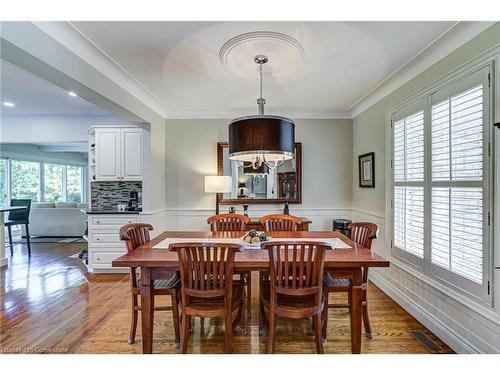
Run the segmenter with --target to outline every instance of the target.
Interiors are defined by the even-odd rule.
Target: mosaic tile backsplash
[[[138,181],[111,181],[107,182],[91,182],[91,210],[116,210],[118,204],[128,204],[130,191],[142,192],[142,182]]]

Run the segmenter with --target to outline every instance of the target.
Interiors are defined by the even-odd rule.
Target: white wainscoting
[[[214,209],[166,209],[166,226],[167,230],[210,230],[207,222],[207,218],[215,214]],[[332,230],[333,223],[332,220],[336,218],[351,218],[351,209],[322,209],[324,208],[313,209],[293,208],[293,205],[290,209],[290,214],[311,219],[312,223],[309,230]],[[260,217],[267,214],[279,212],[279,211],[267,209],[257,209],[253,207],[249,212],[249,216],[254,217]],[[221,213],[226,211],[221,209]]]
[[[500,315],[498,311],[478,303],[465,297],[452,289],[430,278],[419,271],[397,259],[391,257],[390,246],[390,240],[386,239],[386,224],[384,215],[356,210],[352,210],[351,218],[355,221],[368,221],[376,223],[380,227],[379,239],[373,242],[375,251],[391,261],[391,267],[387,269],[374,269],[370,271],[370,280],[407,311],[458,353],[500,353]]]

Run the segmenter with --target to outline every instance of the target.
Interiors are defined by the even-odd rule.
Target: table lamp
[[[216,193],[216,215],[220,214],[219,213],[219,197],[217,193],[225,193],[232,192],[232,176],[205,176],[205,193]]]

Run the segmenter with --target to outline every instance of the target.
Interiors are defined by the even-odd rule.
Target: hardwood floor
[[[32,243],[32,257],[28,261],[26,245],[16,245],[13,258],[9,258],[9,268],[0,268],[0,353],[141,353],[140,324],[138,328],[137,343],[130,346],[127,342],[130,319],[130,301],[128,275],[94,275],[87,273],[80,259],[67,258],[86,247],[86,243]],[[452,353],[454,352],[375,286],[370,283],[369,288],[370,314],[373,332],[373,339],[362,338],[362,353],[430,353],[416,338],[413,331],[422,331],[436,346],[434,352]],[[315,353],[315,346],[310,322],[305,320],[279,320],[277,330],[276,353]],[[219,319],[205,320],[204,330],[200,326],[200,321],[196,320],[188,351],[194,353],[224,353],[223,322]],[[328,340],[325,344],[325,353],[350,353],[350,330],[347,310],[330,311],[328,326]],[[235,353],[265,353],[267,337],[258,337],[258,300],[257,285],[254,285],[252,317],[247,328],[247,336],[235,335]],[[176,353],[170,312],[155,312],[154,353]]]

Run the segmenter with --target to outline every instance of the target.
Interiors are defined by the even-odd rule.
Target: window
[[[11,160],[11,198],[16,199],[30,199],[35,202],[40,200],[40,163],[34,162],[15,160]]]
[[[82,195],[83,190],[82,171],[82,167],[68,166],[66,168],[66,201],[71,202],[82,202],[83,198]]]
[[[0,158],[0,205],[8,205],[11,199],[30,199],[34,202],[44,201],[49,202],[65,201],[78,203],[84,201],[85,197],[84,192],[84,167],[78,166],[21,160],[6,158]]]
[[[54,202],[63,200],[63,166],[55,164],[44,164],[44,196],[43,200],[47,202]]]
[[[424,272],[460,288],[485,301],[489,300],[489,276],[488,269],[490,249],[489,244],[489,197],[488,180],[490,164],[488,152],[490,124],[489,119],[489,75],[490,65],[462,74],[460,78],[437,87],[392,114],[392,244],[395,255],[421,268]]]
[[[4,206],[8,205],[8,159],[0,158],[0,206]]]

